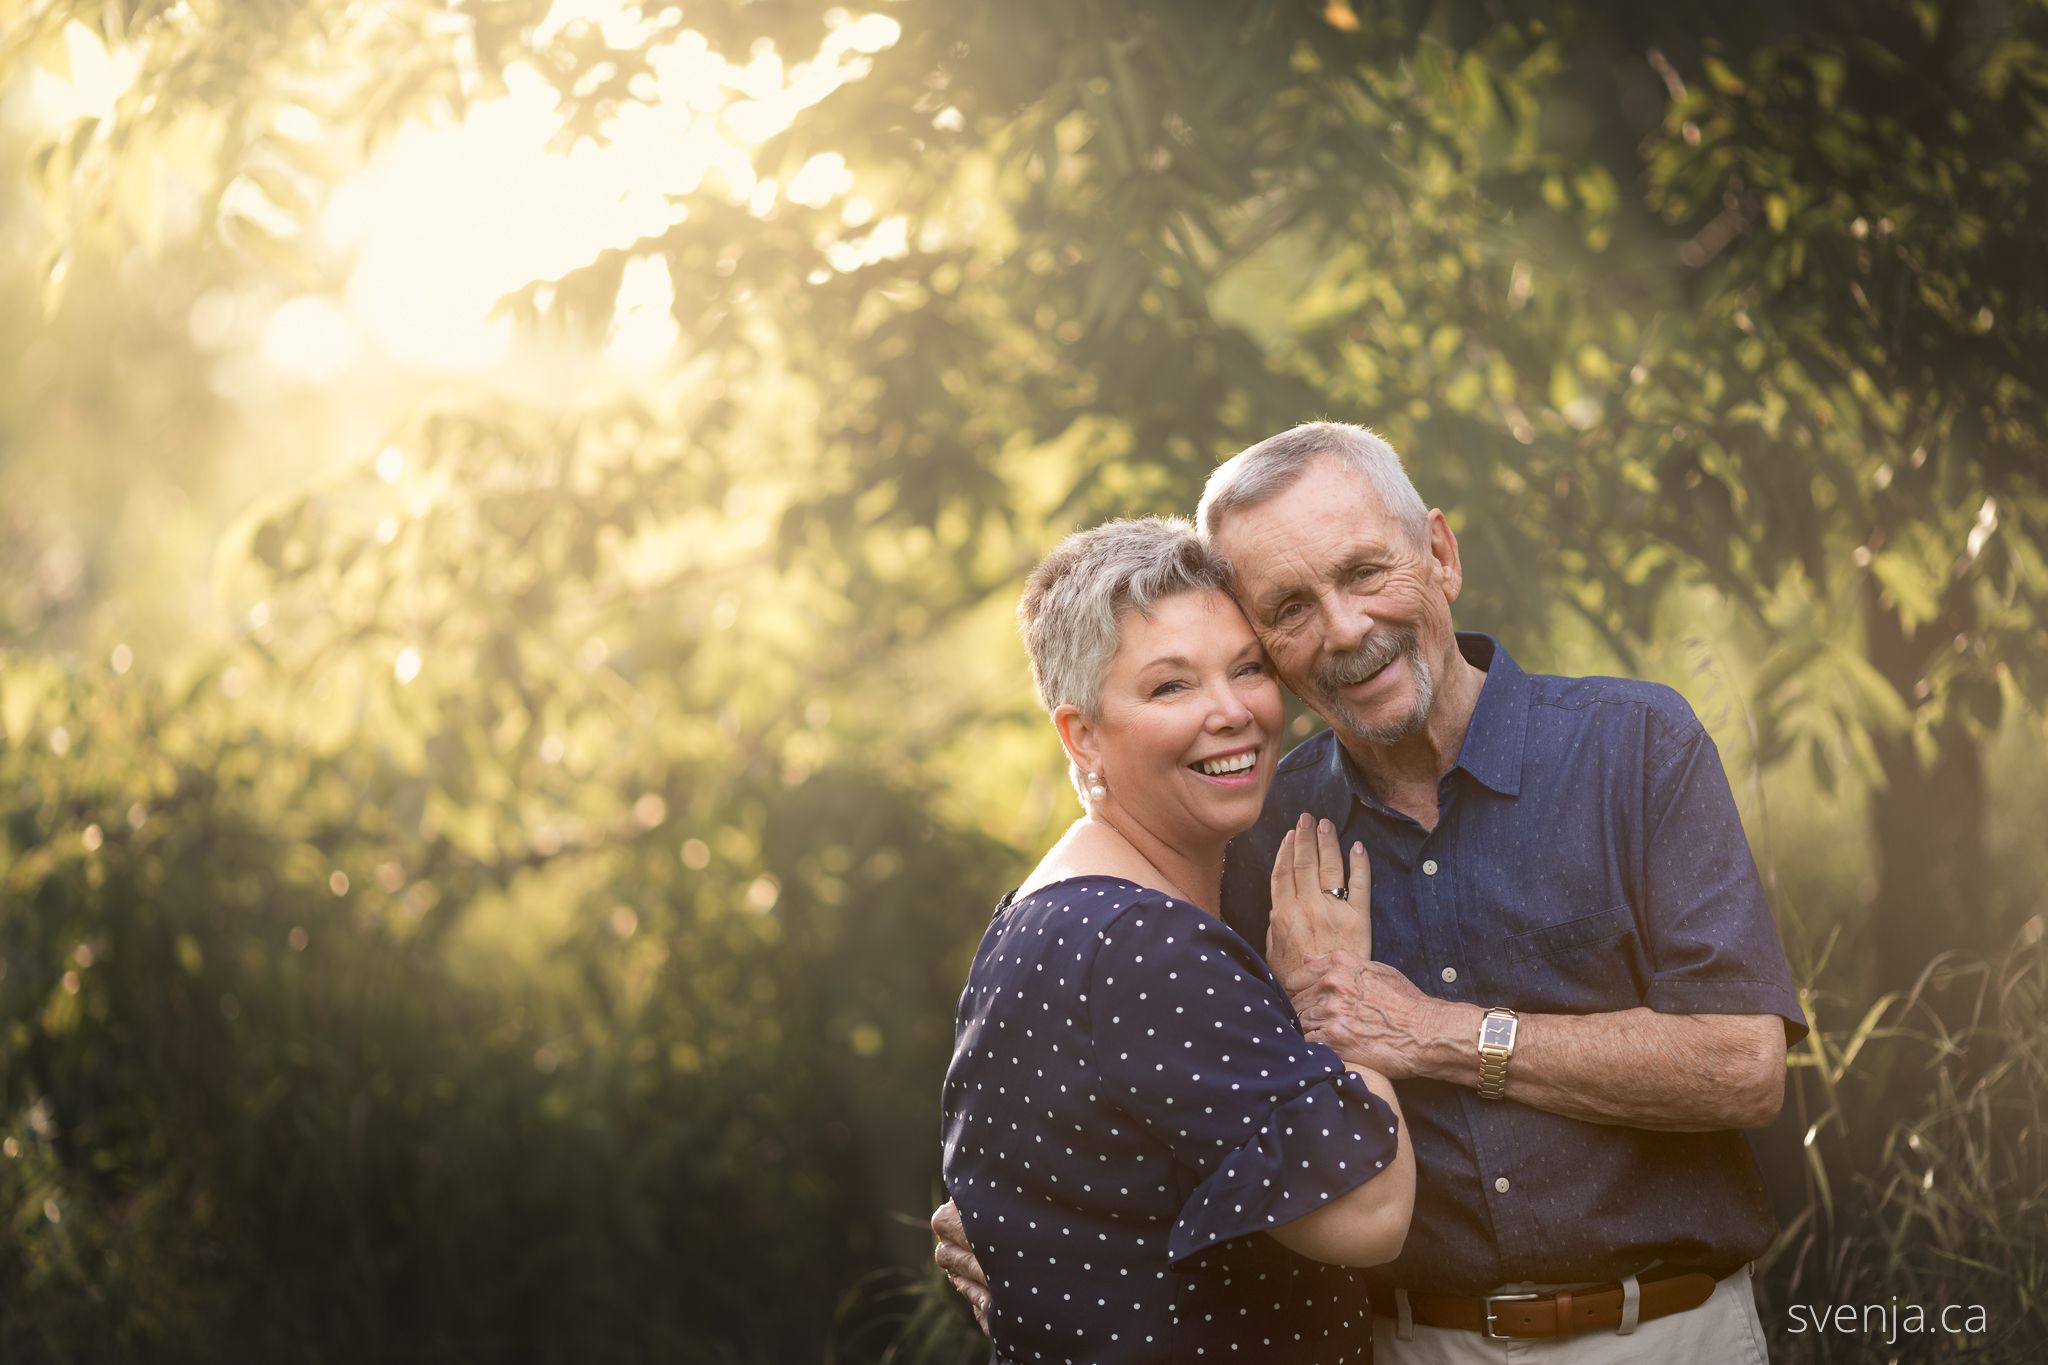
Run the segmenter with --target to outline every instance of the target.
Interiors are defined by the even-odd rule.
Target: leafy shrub
[[[0,671],[10,722],[0,757],[0,1129],[0,1360],[794,1360],[818,1353],[840,1288],[888,1258],[891,1151],[932,1140],[929,1110],[955,987],[936,961],[958,902],[931,889],[975,884],[988,859],[924,819],[919,796],[828,767],[797,784],[740,782],[734,809],[758,815],[757,864],[698,867],[660,823],[497,865],[468,862],[336,804],[329,772],[221,704],[217,687],[171,698],[138,681],[91,686],[18,662]],[[839,870],[828,907],[811,866],[824,816],[874,855]],[[488,921],[559,918],[523,959]],[[852,1020],[892,1041],[885,1055]]]

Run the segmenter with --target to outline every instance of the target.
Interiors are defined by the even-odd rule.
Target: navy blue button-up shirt
[[[1590,1014],[1644,1007],[1677,1014],[1779,1014],[1795,1042],[1806,1026],[1716,748],[1680,695],[1665,686],[1612,678],[1528,675],[1489,636],[1460,634],[1461,652],[1487,675],[1456,764],[1440,781],[1434,831],[1378,801],[1327,730],[1283,758],[1259,825],[1230,845],[1223,914],[1247,941],[1263,946],[1270,912],[1269,871],[1281,838],[1302,811],[1334,821],[1346,845],[1362,839],[1371,858],[1373,955],[1437,998],[1526,1012]],[[1401,1258],[1368,1274],[1373,1284],[1439,1292],[1480,1292],[1508,1282],[1607,1281],[1661,1263],[1720,1268],[1760,1255],[1775,1231],[1753,1155],[1741,1132],[1673,1133],[1582,1122],[1436,1080],[1398,1082],[1419,1171],[1414,1221]]]

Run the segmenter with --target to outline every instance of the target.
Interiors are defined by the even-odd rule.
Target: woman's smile
[[[1257,785],[1260,777],[1259,745],[1248,745],[1198,760],[1186,766],[1198,776],[1215,785],[1227,788],[1240,788]]]

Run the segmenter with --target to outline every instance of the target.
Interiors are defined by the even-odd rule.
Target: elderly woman
[[[1347,1268],[1392,1260],[1405,1238],[1414,1194],[1412,1157],[1388,1080],[1305,1038],[1268,965],[1217,915],[1225,843],[1258,817],[1279,748],[1283,703],[1259,643],[1225,589],[1224,569],[1183,520],[1121,520],[1066,538],[1031,576],[1018,611],[1036,685],[1069,757],[1086,809],[1022,884],[997,906],[961,999],[943,1102],[944,1179],[988,1284],[985,1322],[1001,1361],[1369,1361],[1371,1310],[1360,1279]],[[1302,821],[1275,861],[1274,900],[1353,947],[1366,938],[1367,866],[1354,847],[1348,884],[1333,830]]]

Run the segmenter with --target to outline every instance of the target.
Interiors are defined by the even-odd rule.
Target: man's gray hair
[[[1149,616],[1159,600],[1189,591],[1227,591],[1227,568],[1184,517],[1115,520],[1065,537],[1031,573],[1016,613],[1040,701],[1049,713],[1069,703],[1093,718],[1099,703],[1102,683],[1118,649],[1122,619],[1133,611]]]
[[[1204,539],[1214,544],[1226,513],[1266,502],[1292,486],[1316,459],[1327,455],[1369,482],[1387,510],[1420,547],[1428,542],[1428,507],[1408,477],[1396,452],[1384,439],[1362,426],[1336,422],[1308,422],[1252,445],[1212,470],[1197,510],[1197,521]]]

